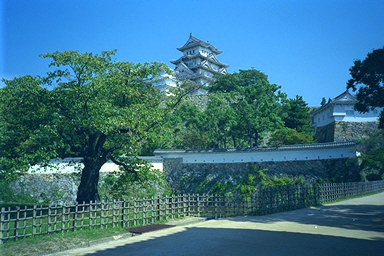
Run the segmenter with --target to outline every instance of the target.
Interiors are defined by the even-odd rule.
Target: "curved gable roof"
[[[184,51],[188,49],[197,46],[201,46],[210,49],[213,53],[218,54],[222,53],[223,52],[216,49],[216,48],[209,43],[207,42],[205,42],[191,35],[193,34],[191,33],[189,38],[186,43],[182,47],[178,48],[176,48],[180,51]]]
[[[341,105],[355,105],[357,101],[356,97],[353,95],[347,90],[344,92],[332,99],[326,104],[325,105],[318,108],[312,112],[312,115],[314,115],[322,111],[330,106],[338,104]]]

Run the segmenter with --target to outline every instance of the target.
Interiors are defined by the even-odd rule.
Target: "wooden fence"
[[[384,180],[379,180],[381,181],[361,182],[339,183],[330,183],[320,184],[319,187],[318,201],[321,203],[330,202],[349,198],[377,192],[384,190]]]
[[[173,219],[189,216],[200,216],[212,218],[247,215],[260,215],[302,208],[328,202],[376,192],[384,190],[384,181],[347,183],[312,185],[311,184],[283,187],[273,187],[261,189],[251,195],[230,196],[189,194],[168,196],[145,199],[135,199],[124,201],[93,202],[86,204],[37,206],[29,207],[2,207],[0,214],[0,243],[10,240],[15,240],[26,237],[62,232],[75,231],[81,229],[88,229],[114,227],[120,226],[126,228],[164,222]]]

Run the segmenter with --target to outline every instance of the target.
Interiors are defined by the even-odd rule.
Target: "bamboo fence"
[[[69,205],[60,205],[56,204],[47,206],[41,205],[18,207],[1,207],[0,216],[0,243],[32,236],[88,229],[118,227],[128,228],[158,223],[163,223],[169,220],[191,216],[198,216],[210,218],[218,218],[234,216],[255,215],[261,215],[303,208],[324,203],[382,191],[384,190],[384,181],[367,182],[312,184],[280,187],[271,187],[259,189],[251,195],[241,195],[235,196],[187,194],[128,200],[103,201]]]

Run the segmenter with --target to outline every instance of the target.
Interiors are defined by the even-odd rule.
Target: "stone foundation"
[[[201,185],[205,183],[214,181],[222,184],[231,183],[235,186],[239,177],[244,177],[251,172],[251,167],[255,166],[261,169],[268,169],[266,174],[270,176],[283,177],[292,177],[303,176],[307,182],[314,182],[319,179],[335,182],[350,181],[360,181],[357,158],[332,159],[326,160],[295,161],[279,162],[236,163],[196,164],[183,163],[181,158],[178,159],[164,159],[164,170],[166,174],[168,182],[173,190],[182,193],[205,193],[209,192],[209,188],[202,188]]]
[[[355,123],[347,122],[336,122],[335,125],[334,141],[343,141],[358,140],[362,138],[366,137],[377,132],[378,130],[378,123],[376,122],[353,122]]]
[[[37,173],[33,174],[26,174],[18,180],[10,184],[11,189],[16,193],[21,194],[25,194],[29,195],[39,201],[42,202],[46,201],[62,203],[73,203],[76,199],[78,186],[80,182],[80,178],[78,174],[74,173],[67,173],[63,174],[59,173],[54,173],[44,174]]]
[[[330,142],[351,141],[355,141],[370,135],[378,131],[378,122],[334,122],[325,126],[316,128],[315,134],[315,138],[319,143],[326,142]]]

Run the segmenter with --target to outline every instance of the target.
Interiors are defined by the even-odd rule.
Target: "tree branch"
[[[127,171],[129,173],[133,173],[135,176],[136,181],[138,178],[138,174],[136,170],[131,168],[130,166],[125,163],[121,161],[120,161],[111,154],[109,157],[111,161],[117,165],[122,166],[126,172]]]

